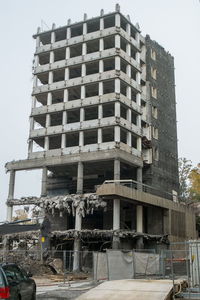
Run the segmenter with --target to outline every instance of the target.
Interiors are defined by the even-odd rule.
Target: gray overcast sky
[[[27,143],[29,127],[28,121],[31,107],[32,74],[31,74],[33,55],[35,48],[35,42],[32,37],[42,20],[49,26],[42,25],[46,31],[54,22],[58,27],[66,25],[67,19],[71,18],[73,22],[82,20],[84,12],[88,14],[88,18],[98,16],[102,7],[106,13],[114,11],[116,2],[120,4],[122,14],[130,15],[132,23],[139,23],[143,35],[148,34],[175,57],[175,65],[177,108],[179,151],[179,157],[185,157],[192,160],[195,166],[200,160],[200,140],[198,132],[200,128],[200,94],[198,90],[199,84],[200,38],[200,4],[199,0],[100,0],[55,0],[1,0],[0,17],[0,37],[1,41],[0,54],[1,61],[0,78],[1,93],[0,98],[1,115],[0,122],[0,137],[1,145],[0,168],[0,221],[4,220],[6,215],[6,208],[5,203],[7,195],[9,175],[5,175],[4,166],[7,161],[27,158]],[[36,171],[16,173],[16,197],[27,195],[38,195],[40,190],[40,172]]]

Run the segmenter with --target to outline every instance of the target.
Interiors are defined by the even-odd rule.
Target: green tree
[[[191,160],[187,160],[186,158],[180,158],[179,161],[178,165],[179,167],[179,199],[184,202],[188,202],[189,201],[190,193],[190,183],[189,176],[192,168],[192,164]]]

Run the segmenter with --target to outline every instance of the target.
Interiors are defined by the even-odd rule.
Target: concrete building
[[[192,210],[177,202],[178,184],[177,149],[176,117],[173,57],[147,35],[145,39],[141,34],[138,24],[133,25],[128,17],[121,15],[119,4],[114,12],[105,15],[103,9],[99,16],[88,20],[85,13],[83,21],[73,24],[69,19],[66,26],[57,28],[54,24],[51,30],[42,32],[40,27],[34,37],[36,44],[34,63],[34,77],[28,153],[28,159],[6,163],[6,167],[10,174],[10,180],[8,200],[8,221],[12,218],[13,205],[34,204],[47,211],[52,224],[52,231],[62,230],[64,236],[74,239],[74,250],[81,250],[80,239],[91,249],[100,249],[105,242],[112,242],[112,247],[150,247],[150,241],[163,241],[163,237],[169,234],[174,239],[195,237],[195,227]],[[15,199],[14,194],[15,171],[41,168],[42,172],[42,181],[41,198]],[[70,241],[66,249],[73,249]],[[85,236],[91,242],[83,241]]]

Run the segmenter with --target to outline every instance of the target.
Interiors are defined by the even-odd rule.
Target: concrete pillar
[[[119,126],[115,126],[114,129],[114,134],[115,142],[120,142],[120,127]]]
[[[67,123],[67,111],[63,111],[63,116],[62,125],[68,124]]]
[[[10,173],[9,187],[8,194],[8,200],[12,200],[14,198],[14,194],[15,180],[15,170],[11,170]],[[12,221],[13,211],[13,206],[11,205],[7,205],[7,221],[11,222]]]
[[[67,29],[67,39],[71,38],[71,28],[69,26]]]
[[[37,87],[38,84],[38,80],[37,75],[34,75],[33,80],[33,88]]]
[[[138,106],[141,106],[141,95],[142,94],[138,93],[136,95],[136,102]]]
[[[115,48],[116,48],[120,49],[120,35],[115,35]]]
[[[34,118],[32,117],[30,117],[29,121],[30,119],[30,131],[34,130]]]
[[[99,96],[102,96],[103,94],[103,82],[101,82],[103,81],[99,82]]]
[[[41,192],[41,197],[44,196],[48,195],[47,194],[47,167],[43,167],[42,172],[42,177]]]
[[[126,52],[130,58],[131,56],[131,45],[128,43],[126,47]]]
[[[104,28],[104,19],[102,18],[100,18],[100,30],[103,30]]]
[[[61,137],[61,147],[62,149],[66,148],[66,134],[62,134]]]
[[[86,43],[83,43],[82,46],[82,55],[86,55],[87,53],[87,47]]]
[[[127,98],[131,100],[131,87],[129,86],[127,86]]]
[[[52,105],[52,93],[50,92],[48,92],[47,99],[47,105]]]
[[[116,117],[120,117],[120,102],[115,102],[115,115]]]
[[[132,139],[131,132],[127,132],[127,145],[131,147],[132,145]]]
[[[53,82],[53,72],[51,70],[49,73],[48,84],[52,84]]]
[[[79,134],[79,146],[84,146],[84,135],[83,131],[80,131]]]
[[[98,119],[102,120],[101,119],[103,118],[103,108],[101,103],[98,107]]]
[[[50,54],[50,64],[53,63],[54,63],[54,51],[51,51]]]
[[[40,47],[40,36],[37,36],[36,39],[36,48]]]
[[[84,64],[82,64],[82,67],[81,76],[84,77],[86,76],[86,65]]]
[[[140,52],[136,52],[136,61],[139,65],[140,63]]]
[[[65,58],[68,59],[70,58],[70,47],[66,47],[66,51]]]
[[[81,99],[83,100],[85,97],[85,86],[83,84],[81,87]]]
[[[51,120],[50,114],[47,114],[46,117],[46,122],[45,127],[48,128],[50,126]]]
[[[113,202],[113,230],[119,230],[120,228],[120,199],[114,199]],[[120,161],[119,159],[115,159],[114,162],[114,180],[120,180]],[[120,238],[113,235],[113,239],[112,248],[114,249],[118,249],[120,244]]]
[[[136,231],[140,233],[143,233],[143,206],[141,205],[137,205],[136,208]],[[140,249],[144,248],[143,237],[139,237],[136,242],[136,248],[138,249]]]
[[[74,254],[73,267],[73,271],[79,271],[80,269],[80,255],[79,251],[81,250],[81,241],[80,239],[76,237],[74,240]],[[82,194],[83,192],[83,164],[82,162],[78,162],[77,177],[77,194]],[[76,210],[75,221],[75,230],[80,231],[81,231],[82,227],[82,217],[79,213],[79,209],[77,206]]]
[[[141,80],[141,74],[142,73],[138,72],[136,74],[136,81],[140,86]]]
[[[35,96],[32,96],[32,108],[33,110],[36,106],[36,101],[37,101]]]
[[[101,144],[102,142],[102,130],[100,127],[98,130],[98,144]]]
[[[116,27],[120,27],[120,16],[121,15],[117,14],[115,16],[115,25]]]
[[[55,32],[51,32],[51,43],[55,43]]]
[[[65,69],[65,75],[64,80],[67,81],[69,80],[69,68],[67,66]]]
[[[85,112],[84,108],[80,108],[80,122],[83,122],[85,119]]]
[[[32,153],[33,151],[33,140],[30,139],[28,142],[28,154]]]
[[[121,61],[119,56],[116,56],[115,59],[115,69],[119,71],[120,71],[121,68],[120,67],[121,64],[120,63]]]
[[[128,64],[127,66],[126,73],[129,78],[131,78],[131,65]]]
[[[131,27],[129,23],[127,23],[126,31],[129,36],[131,35]]]
[[[48,151],[49,149],[49,137],[47,136],[45,137],[45,141],[44,145],[45,151]]]
[[[142,167],[138,167],[137,170],[137,183],[138,181],[137,188],[138,190],[142,190]]]
[[[142,146],[141,137],[138,137],[137,140],[137,149],[138,151],[142,151]]]
[[[68,100],[68,89],[65,89],[64,92],[64,102],[67,102]]]
[[[104,70],[103,60],[99,60],[99,73],[102,73]]]
[[[104,42],[102,38],[101,37],[99,44],[99,51],[103,51],[104,49]]]
[[[83,23],[83,35],[87,34],[87,23]]]
[[[116,78],[118,79],[115,79],[115,93],[120,93],[120,79]]]
[[[126,114],[126,118],[128,122],[129,120],[130,124],[131,122],[132,113],[130,108],[128,108]]]

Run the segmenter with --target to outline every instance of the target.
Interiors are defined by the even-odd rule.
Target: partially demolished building
[[[91,250],[98,250],[107,247],[121,248],[148,247],[167,241],[167,234],[172,241],[195,237],[195,223],[193,211],[177,201],[178,184],[176,114],[175,101],[174,68],[173,57],[156,42],[151,40],[149,36],[143,37],[138,26],[131,23],[129,16],[125,17],[121,14],[119,4],[114,12],[105,15],[103,9],[99,16],[88,20],[86,13],[82,22],[72,24],[69,19],[67,25],[58,28],[53,24],[52,29],[44,32],[39,28],[35,35],[36,45],[34,60],[34,77],[28,153],[28,159],[10,162],[5,165],[10,174],[9,193],[7,203],[7,219],[12,220],[13,205],[36,205],[48,216],[51,223],[52,245],[65,240],[65,249],[81,250],[83,245]],[[42,169],[42,185],[40,198],[32,197],[15,199],[14,194],[15,174],[18,170]]]

